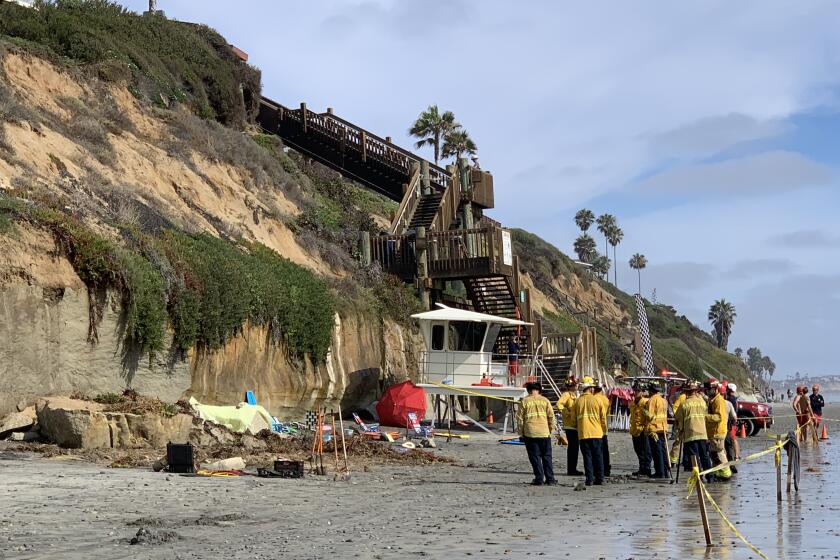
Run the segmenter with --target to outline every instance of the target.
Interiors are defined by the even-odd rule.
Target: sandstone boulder
[[[161,447],[169,441],[182,442],[188,440],[193,426],[193,416],[178,413],[170,418],[153,414],[143,415],[118,412],[105,412],[100,404],[58,397],[49,397],[40,401],[37,410],[39,424],[42,436],[61,447],[78,448],[116,448]]]
[[[39,401],[37,408],[37,417],[42,435],[50,441],[62,447],[73,448],[92,448],[111,447],[111,431],[108,420],[102,412],[102,406],[96,403],[60,397],[49,397]]]
[[[22,412],[18,412],[7,415],[0,423],[0,439],[13,432],[21,432],[26,431],[33,426],[35,422],[35,418]]]

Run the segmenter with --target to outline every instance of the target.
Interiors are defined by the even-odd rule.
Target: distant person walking
[[[809,398],[812,412],[815,423],[815,429],[819,429],[822,419],[822,414],[825,403],[823,395],[819,394],[820,390],[820,384],[815,384],[812,388],[812,393]]]
[[[651,458],[648,439],[645,431],[647,423],[645,417],[644,412],[647,402],[646,392],[638,382],[634,387],[634,396],[633,400],[630,404],[630,417],[629,432],[632,439],[633,447],[635,453],[637,457],[639,466],[637,471],[632,474],[636,476],[651,476]]]
[[[528,395],[519,404],[517,417],[520,439],[525,445],[534,475],[532,485],[539,486],[544,484],[551,485],[556,484],[552,461],[551,436],[555,429],[556,423],[552,406],[549,400],[541,395],[541,387],[539,383],[530,382],[525,384]]]
[[[577,382],[572,376],[565,381],[564,390],[561,394],[556,404],[556,408],[561,413],[564,431],[568,440],[567,453],[567,466],[566,474],[569,476],[578,476],[584,474],[578,468],[579,443],[575,405],[577,398]]]
[[[807,394],[807,387],[803,386],[797,386],[796,390],[797,394],[792,403],[793,410],[797,420],[799,436],[800,441],[807,441],[809,426],[812,422],[812,412],[810,404],[810,400]]]

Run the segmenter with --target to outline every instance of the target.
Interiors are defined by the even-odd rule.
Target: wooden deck
[[[414,277],[417,269],[418,242],[424,243],[427,250],[428,278],[446,280],[466,279],[476,277],[509,276],[513,274],[513,264],[506,264],[502,241],[502,228],[491,227],[465,230],[430,231],[422,241],[412,234],[400,235],[382,235],[371,240],[371,252],[373,261],[379,262],[384,270],[405,279]]]

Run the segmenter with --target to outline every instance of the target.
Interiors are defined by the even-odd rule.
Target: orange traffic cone
[[[820,437],[821,440],[825,440],[829,439],[828,437],[826,424],[824,423],[823,423],[821,436]]]
[[[493,413],[494,412],[490,411],[487,416],[487,420],[486,421],[491,424],[494,423],[494,418]]]
[[[740,427],[739,438],[745,438],[747,437],[746,432],[746,424],[741,422]]]

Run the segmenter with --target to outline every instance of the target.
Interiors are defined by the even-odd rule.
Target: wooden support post
[[[333,108],[331,107],[327,107],[327,114],[332,115],[334,114]]]
[[[300,106],[301,110],[301,117],[303,132],[306,133],[307,131],[307,112],[306,103],[302,102]]]
[[[390,136],[386,136],[385,141],[390,144],[391,142],[392,144],[392,137]]]
[[[416,240],[417,270],[416,277],[418,293],[424,309],[428,310],[430,307],[430,300],[429,291],[426,286],[426,280],[428,277],[428,256],[426,234],[425,227],[421,226],[416,228]]]
[[[713,546],[710,528],[707,516],[702,478],[698,478],[697,483],[696,493],[698,497],[698,501],[707,549],[708,548]],[[692,455],[692,463],[695,471],[699,472],[699,468],[696,455]]]
[[[776,451],[774,455],[775,461],[776,472],[776,476],[777,502],[782,502],[781,470],[781,440],[782,436],[776,436]]]
[[[366,162],[367,156],[366,135],[366,131],[360,131],[360,142],[361,158],[363,162]]]
[[[361,258],[361,262],[363,266],[368,266],[372,263],[371,252],[371,244],[370,233],[366,231],[361,231],[359,234],[359,250]]]
[[[422,195],[426,195],[431,194],[430,174],[429,167],[429,162],[423,159],[420,164],[420,168],[422,191]]]

